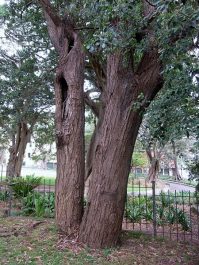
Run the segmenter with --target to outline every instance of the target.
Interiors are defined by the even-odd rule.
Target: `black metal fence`
[[[29,183],[29,184],[25,182],[11,183],[5,179],[0,178],[0,217],[15,216],[33,216],[40,217],[53,218],[54,216],[55,208],[54,204],[55,200],[55,182],[51,180],[46,181],[44,178],[38,186],[38,183],[34,182]],[[31,177],[33,180],[37,179]]]
[[[145,181],[135,180],[133,179],[128,187],[128,191],[123,228],[127,230],[132,230],[141,231],[156,236],[169,237],[170,239],[174,239],[178,241],[195,241],[199,242],[199,192],[183,191],[177,191],[171,192],[169,190],[162,191],[161,187],[156,186],[155,182],[149,184]],[[186,185],[186,191],[188,188]]]
[[[166,189],[160,185],[155,183],[148,183],[143,179],[135,179],[133,178],[129,180],[127,192],[127,197],[123,225],[123,229],[132,231],[141,231],[156,236],[168,237],[180,241],[195,241],[199,242],[199,193],[194,191],[182,191],[176,190],[172,193],[166,185]],[[22,189],[20,186],[14,190],[12,185],[8,185],[7,181],[1,179],[0,184],[0,217],[24,215],[31,216],[53,218],[54,214],[55,188],[54,184],[51,180],[47,181],[43,180],[42,184],[33,189],[28,186]]]

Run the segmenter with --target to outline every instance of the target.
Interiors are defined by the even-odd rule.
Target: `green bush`
[[[173,203],[174,203],[174,199],[173,196],[167,196],[169,195],[163,192],[162,191],[158,197],[157,195],[157,202],[158,200],[161,204],[163,208],[168,207]]]
[[[186,213],[185,213],[180,209],[175,207],[175,202],[174,198],[169,196],[169,198],[166,194],[162,193],[157,197],[156,204],[156,220],[158,225],[174,224],[177,223],[181,225],[183,230],[186,231],[190,230],[191,224],[190,226],[190,221]],[[141,196],[139,197],[129,197],[128,196],[125,216],[131,221],[135,223],[138,223],[142,221],[142,220],[151,221],[153,220],[153,205],[152,198],[148,198],[145,196]]]
[[[197,190],[194,194],[195,202],[195,204],[199,205],[199,192]]]
[[[34,192],[36,193],[28,193],[26,197],[22,198],[22,213],[26,215],[30,215],[38,217],[54,217],[54,207],[55,197],[54,193],[48,193],[42,194],[38,192]]]
[[[9,181],[8,184],[11,188],[16,199],[17,198],[21,198],[25,197],[37,187],[41,184],[41,179],[40,177],[36,177],[29,175],[25,177],[27,178],[17,177],[16,177]]]
[[[147,196],[141,196],[137,197],[128,197],[126,211],[126,217],[129,219],[134,222],[140,222],[142,218],[148,221],[152,220],[152,201],[151,199],[146,197]]]
[[[0,191],[0,201],[4,201],[8,200],[9,196],[9,192],[7,191]]]

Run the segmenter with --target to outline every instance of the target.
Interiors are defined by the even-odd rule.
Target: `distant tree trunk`
[[[149,182],[156,181],[158,177],[160,168],[159,163],[160,163],[159,160],[159,154],[157,157],[157,153],[154,149],[153,152],[150,148],[146,150],[146,151],[150,165],[149,168],[148,176],[148,180]]]
[[[85,58],[80,38],[75,30],[75,26],[68,15],[62,18],[58,16],[51,6],[50,1],[46,0],[39,0],[44,12],[47,23],[49,35],[54,46],[59,56],[59,60],[56,73],[55,88],[55,95],[56,111],[55,115],[56,131],[57,162],[56,196],[55,200],[56,218],[56,222],[59,229],[69,235],[76,233],[82,220],[83,210],[84,182],[85,168],[84,145],[84,96],[83,92],[84,76],[84,62]]]
[[[178,167],[177,156],[175,143],[176,142],[172,141],[173,155],[173,160],[174,166],[172,170],[173,170],[173,174],[175,178],[175,180],[179,181],[179,180],[183,179],[182,178],[179,171]]]
[[[0,147],[0,164],[3,164],[5,160],[5,149]]]
[[[142,115],[149,100],[153,98],[161,86],[159,75],[160,65],[157,59],[157,53],[155,52],[145,54],[135,76],[131,68],[130,63],[124,62],[122,53],[118,53],[108,56],[107,75],[107,84],[106,91],[104,96],[105,110],[103,119],[99,128],[92,160],[92,168],[88,202],[83,218],[80,229],[80,240],[93,248],[110,247],[116,245],[121,231],[124,210],[127,191],[127,185],[131,162],[132,153],[142,119]],[[144,98],[142,102],[137,102],[139,97],[143,92]],[[140,103],[139,108],[134,108],[133,103]],[[149,62],[150,68],[147,67]]]
[[[94,148],[97,136],[97,126],[94,130],[93,134],[92,135],[88,149],[86,156],[85,174],[85,181],[87,181],[91,173],[92,169],[92,160],[94,155],[93,153],[95,148]]]
[[[88,150],[86,157],[86,165],[85,172],[86,172],[85,176],[85,180],[87,180],[91,174],[92,170],[93,161],[95,149],[96,143],[98,137],[99,129],[103,119],[103,116],[104,114],[102,110],[98,116],[98,121],[93,133],[91,139]]]
[[[13,137],[12,145],[9,150],[10,155],[9,158],[7,166],[6,175],[8,178],[17,177],[21,176],[21,170],[23,162],[25,152],[27,144],[30,139],[31,134],[31,130],[29,129],[28,128],[27,124],[23,122],[21,122],[18,126],[17,133],[15,137]]]

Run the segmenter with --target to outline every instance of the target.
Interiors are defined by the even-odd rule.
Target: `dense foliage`
[[[169,224],[172,225],[177,223],[181,225],[184,231],[188,231],[191,227],[190,221],[188,215],[181,209],[175,206],[178,204],[184,204],[186,203],[184,198],[181,200],[179,195],[178,201],[175,201],[173,194],[168,195],[162,192],[159,196],[156,197],[156,217],[157,225],[161,226]],[[137,197],[133,197],[129,196],[127,201],[126,216],[129,220],[135,223],[139,223],[143,220],[150,222],[150,221],[154,220],[154,214],[152,197],[141,196]]]

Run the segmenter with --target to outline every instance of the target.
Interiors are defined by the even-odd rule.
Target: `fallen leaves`
[[[67,264],[72,265],[81,264],[90,265],[88,264],[111,265],[117,264],[130,265],[174,265],[178,264],[183,265],[199,265],[199,245],[188,243],[183,244],[171,240],[153,239],[150,235],[146,235],[140,232],[136,234],[135,232],[124,232],[121,241],[121,246],[117,248],[113,249],[96,250],[87,248],[85,245],[80,243],[77,236],[67,236],[57,233],[53,220],[44,219],[38,220],[31,218],[11,217],[6,219],[0,220],[0,235],[4,233],[11,234],[7,237],[0,237],[0,260],[5,264],[34,264],[38,265],[53,264]],[[17,237],[13,234],[17,232]]]

